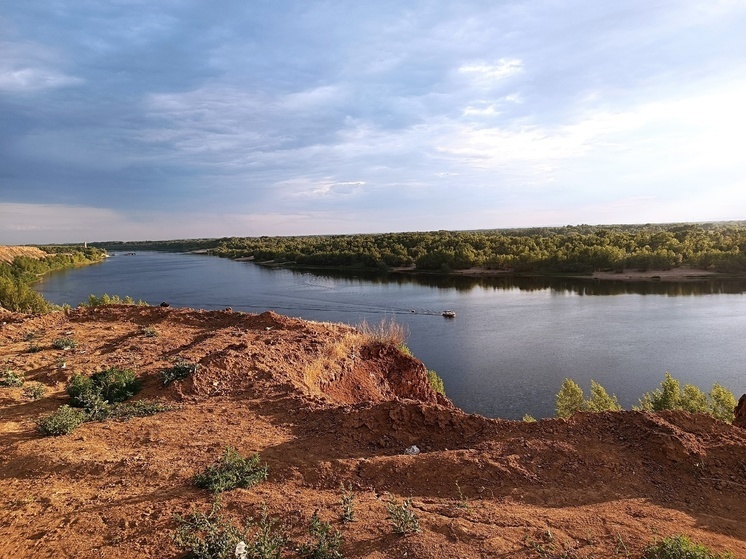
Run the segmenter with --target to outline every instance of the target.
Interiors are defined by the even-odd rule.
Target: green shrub
[[[342,559],[343,556],[339,550],[342,543],[342,537],[340,532],[331,528],[330,524],[321,520],[315,512],[309,524],[309,533],[314,542],[310,544],[303,544],[298,547],[298,553],[302,559]]]
[[[33,401],[43,398],[46,392],[46,387],[42,384],[37,382],[29,386],[25,387],[22,393],[23,397],[24,397]]]
[[[240,529],[220,515],[220,503],[216,500],[208,514],[196,511],[185,517],[178,515],[174,516],[178,526],[173,536],[173,542],[179,547],[188,551],[188,559],[233,559],[236,555],[237,546],[245,538],[246,530]]]
[[[35,313],[44,313],[50,311],[50,305],[41,295],[28,285],[21,280],[0,276],[0,307],[14,312]]]
[[[537,421],[534,417],[529,414],[524,414],[523,418],[522,419],[523,422],[532,423]]]
[[[443,381],[441,377],[433,370],[428,370],[428,380],[434,391],[444,396],[446,395]]]
[[[25,376],[21,373],[15,373],[7,367],[0,374],[0,386],[5,387],[19,387],[23,385],[25,381]]]
[[[415,514],[412,510],[412,499],[407,499],[401,504],[396,503],[392,498],[387,504],[387,511],[394,533],[402,535],[419,532],[419,523]]]
[[[199,364],[184,360],[178,360],[172,367],[162,370],[161,375],[164,386],[166,386],[172,382],[184,379],[195,373],[199,367]]]
[[[582,411],[586,409],[586,403],[584,397],[583,391],[578,384],[571,379],[566,378],[561,386],[560,390],[557,395],[555,405],[556,416],[560,418],[565,418],[569,417],[578,411]]]
[[[643,552],[643,559],[732,559],[733,555],[729,553],[718,553],[712,552],[702,544],[694,543],[687,537],[683,535],[678,535],[665,538],[658,542],[648,545]]]
[[[88,408],[97,405],[102,401],[108,404],[112,404],[126,400],[138,392],[141,388],[141,382],[131,370],[112,367],[96,373],[89,377],[78,374],[74,375],[66,389],[75,406]]]
[[[67,337],[63,338],[59,338],[55,339],[52,343],[52,348],[60,350],[67,350],[75,348],[77,344],[72,338]]]
[[[81,410],[75,409],[67,405],[63,405],[50,415],[40,419],[37,423],[38,430],[46,435],[57,436],[71,433],[86,420],[86,413]]]
[[[220,460],[194,476],[194,483],[199,487],[218,493],[238,488],[247,488],[266,480],[268,475],[268,466],[260,464],[260,455],[256,453],[249,457],[244,457],[236,450],[231,447],[226,447]]]
[[[707,394],[695,386],[688,384],[681,388],[679,381],[666,372],[664,381],[660,383],[660,388],[644,394],[640,400],[638,408],[647,411],[684,410],[693,413],[708,414],[718,419],[729,423],[733,422],[733,413],[737,402],[732,392],[718,384],[714,384],[712,390]]]
[[[254,523],[252,518],[246,527],[240,528],[220,515],[220,501],[216,500],[208,514],[193,511],[187,518],[176,514],[175,518],[179,525],[173,536],[174,543],[179,547],[188,551],[187,558],[195,559],[280,559],[283,551],[288,546],[288,540],[283,534],[282,528],[269,518],[264,505],[258,523]]]

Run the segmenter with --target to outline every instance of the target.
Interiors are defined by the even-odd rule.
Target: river
[[[746,283],[728,280],[679,284],[643,282],[639,283],[540,278],[480,278],[303,272],[275,269],[203,255],[145,252],[131,256],[117,254],[102,263],[48,275],[35,288],[53,303],[77,305],[91,294],[128,295],[155,305],[167,300],[172,306],[211,309],[225,308],[258,313],[267,310],[312,320],[356,323],[393,318],[409,329],[408,347],[420,359],[443,378],[448,397],[464,411],[517,420],[527,413],[537,418],[553,416],[554,398],[564,378],[571,377],[589,392],[591,378],[600,383],[627,408],[637,403],[642,393],[657,387],[667,371],[677,378],[709,390],[716,381],[739,395],[746,392]],[[442,310],[456,311],[456,319],[443,318]]]

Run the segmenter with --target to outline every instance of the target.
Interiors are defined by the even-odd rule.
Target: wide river
[[[354,325],[366,320],[373,324],[392,317],[409,329],[408,345],[414,354],[444,379],[447,395],[464,411],[517,420],[527,413],[537,418],[553,416],[554,398],[564,378],[573,378],[588,392],[592,378],[617,395],[624,408],[634,406],[642,394],[657,387],[667,371],[684,382],[695,384],[708,391],[715,381],[735,392],[737,397],[746,391],[746,283],[722,281],[684,284],[604,282],[585,280],[530,278],[523,279],[315,273],[275,269],[203,255],[144,252],[131,256],[117,254],[103,263],[49,275],[36,288],[53,303],[77,305],[91,294],[128,295],[155,305],[167,300],[172,306],[211,309],[225,308],[258,313],[268,310],[312,320],[343,322]],[[446,308],[458,314],[453,320],[440,316]]]

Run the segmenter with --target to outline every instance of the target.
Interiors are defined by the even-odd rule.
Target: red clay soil
[[[36,316],[1,314],[0,367],[47,386],[46,396],[35,402],[23,397],[23,388],[0,388],[0,558],[103,558],[182,557],[185,553],[174,545],[175,514],[209,510],[214,497],[193,485],[192,476],[214,462],[229,444],[245,455],[258,451],[269,467],[269,480],[255,487],[225,492],[222,512],[237,523],[259,515],[263,505],[295,542],[308,541],[307,525],[314,512],[342,532],[344,557],[471,558],[590,558],[639,557],[646,544],[669,535],[685,534],[717,551],[730,551],[737,558],[746,558],[746,431],[706,417],[677,412],[655,414],[636,412],[579,414],[568,420],[544,420],[534,423],[494,420],[464,413],[430,389],[423,364],[392,347],[376,343],[346,326],[289,319],[270,312],[257,315],[218,311],[115,306]],[[137,398],[156,398],[178,408],[142,419],[85,423],[70,435],[43,437],[34,422],[68,401],[64,387],[73,373],[89,374],[110,366],[131,367],[145,382]],[[411,498],[421,531],[404,537],[393,533],[385,505]],[[201,364],[194,376],[163,388],[160,373],[179,357]],[[342,524],[340,484],[353,488],[356,522]],[[53,340],[70,336],[78,345],[68,351],[52,349]],[[422,449],[419,455],[404,454],[412,444]]]

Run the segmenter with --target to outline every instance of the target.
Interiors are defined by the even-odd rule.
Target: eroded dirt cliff
[[[570,419],[528,423],[488,419],[463,413],[429,387],[423,364],[394,347],[374,342],[348,326],[307,322],[267,312],[259,315],[145,307],[113,306],[37,316],[1,315],[0,365],[46,386],[46,395],[35,402],[24,397],[22,388],[0,388],[0,557],[66,557],[95,558],[178,557],[183,554],[171,541],[176,515],[210,508],[213,495],[192,485],[191,477],[216,459],[228,444],[247,454],[258,451],[269,466],[269,480],[253,488],[224,493],[223,513],[236,521],[257,516],[265,504],[270,515],[284,524],[288,535],[301,542],[313,512],[342,532],[344,557],[474,558],[489,557],[637,557],[645,544],[664,536],[683,533],[720,551],[746,556],[746,430],[703,417],[680,413],[651,414],[636,412],[579,414]],[[74,372],[89,374],[109,366],[131,367],[145,382],[136,399],[155,398],[178,407],[150,417],[86,423],[67,436],[42,437],[34,421],[68,401],[64,386]],[[405,537],[392,533],[385,503],[411,498],[421,531]],[[201,364],[195,375],[164,387],[159,373],[180,358]],[[356,523],[340,523],[340,484],[353,488]],[[76,341],[74,350],[56,350],[51,343],[62,336]],[[417,455],[404,454],[412,444],[422,451]]]

